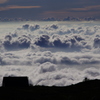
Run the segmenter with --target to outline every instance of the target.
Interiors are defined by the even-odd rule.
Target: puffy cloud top
[[[24,35],[20,37],[19,37],[15,40],[14,41],[10,35],[6,35],[8,36],[5,36],[5,40],[3,44],[6,49],[9,50],[14,49],[25,48],[29,48],[30,47],[31,39],[28,37]]]

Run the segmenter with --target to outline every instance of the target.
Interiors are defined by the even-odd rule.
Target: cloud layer
[[[100,70],[99,66],[100,62],[100,55],[99,57],[100,49],[100,36],[99,34],[100,30],[100,26],[97,24],[91,23],[84,23],[75,25],[71,24],[58,23],[58,24],[45,23],[45,25],[42,21],[42,23],[34,24],[24,24],[21,26],[16,27],[15,31],[2,34],[1,33],[0,42],[0,84],[2,84],[2,80],[3,76],[28,76],[32,85],[45,85],[50,86],[54,85],[59,86],[64,86],[77,83],[81,81],[86,77],[90,79],[96,79],[96,78],[100,79]],[[15,27],[11,26],[14,28],[15,30]],[[6,26],[5,29],[6,31]]]

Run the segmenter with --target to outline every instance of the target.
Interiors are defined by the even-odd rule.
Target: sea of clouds
[[[51,22],[53,23],[46,22],[45,24],[42,22],[37,24],[31,23],[26,23],[21,25],[17,25],[15,28],[13,25],[11,26],[13,30],[12,32],[6,32],[0,33],[0,85],[2,85],[2,78],[5,76],[28,76],[31,84],[35,85],[39,85],[54,86],[52,85],[59,86],[65,86],[77,83],[83,81],[85,77],[89,78],[90,79],[100,79],[100,66],[99,68],[100,62],[100,25],[93,22],[91,23],[86,23],[88,22],[82,23],[69,23],[61,22],[57,23]],[[4,31],[6,30],[6,26],[5,25]]]

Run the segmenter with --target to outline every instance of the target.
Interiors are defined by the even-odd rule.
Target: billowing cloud
[[[22,28],[17,28],[17,30],[23,30],[32,31],[36,31],[36,30],[40,29],[40,25],[35,24],[37,25],[32,25],[26,24],[21,27]]]
[[[6,49],[9,50],[17,49],[22,48],[29,48],[30,46],[30,38],[24,35],[24,36],[16,38],[18,39],[14,41],[13,39],[12,41],[12,37],[9,35],[8,34],[5,38],[5,40],[3,44]]]
[[[3,66],[0,71],[1,71],[0,74],[0,85],[3,83],[1,82],[4,75],[5,76],[20,76],[18,75],[25,76],[23,75],[27,76],[26,75],[29,77],[31,84],[35,85],[39,85],[54,86],[65,86],[77,83],[83,81],[86,76],[89,79],[93,79],[97,78],[100,79],[100,69],[92,68],[87,68],[84,70],[80,70],[72,68],[63,68],[60,70],[56,69],[55,71],[55,65],[48,63],[46,63],[40,66],[36,66],[36,64],[34,69],[34,67],[26,66],[5,66],[5,67]],[[41,69],[41,66],[45,67]]]
[[[80,36],[81,35],[74,35],[70,36],[64,35],[66,36],[62,35],[64,36],[56,35],[52,35],[51,37],[48,35],[44,35],[40,36],[37,40],[36,38],[35,44],[41,47],[47,47],[62,48],[70,49],[74,48],[75,50],[75,48],[79,50],[83,48],[89,48],[89,45],[85,42],[85,38]],[[71,31],[67,31],[70,33],[71,33]],[[61,33],[62,32],[58,33],[61,34]],[[76,30],[71,30],[74,31]]]
[[[65,26],[61,27],[61,26],[55,24],[43,26],[36,24],[34,25],[26,24],[21,27],[22,28],[17,28],[17,31],[23,33],[22,35],[18,35],[18,33],[17,32],[12,34],[8,35],[5,36],[3,41],[1,43],[7,50],[10,49],[10,50],[13,49],[17,48],[19,49],[24,48],[28,48],[36,46],[48,48],[56,48],[61,49],[66,48],[64,49],[69,50],[73,49],[75,51],[80,51],[84,49],[90,49],[99,47],[99,38],[97,37],[99,32],[99,26],[87,27],[89,26],[83,27],[85,26],[77,26],[74,28],[69,28]],[[22,32],[29,32],[33,34],[26,34]],[[90,39],[91,41],[91,42],[89,41]]]

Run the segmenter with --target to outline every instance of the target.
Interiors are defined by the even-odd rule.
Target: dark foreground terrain
[[[65,87],[58,87],[52,86],[54,87],[41,86],[37,86],[21,87],[0,87],[0,100],[42,100],[40,99],[47,100],[59,100],[57,99],[62,100],[100,100],[100,80],[90,80],[88,81],[82,82],[75,85],[73,85]]]

